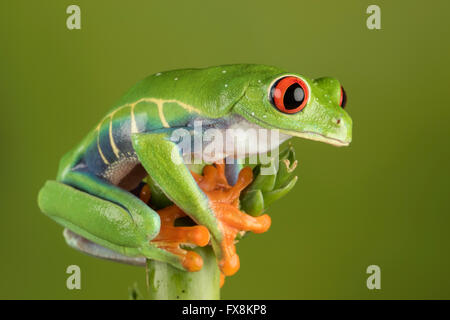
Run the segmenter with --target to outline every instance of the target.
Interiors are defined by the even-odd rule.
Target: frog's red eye
[[[339,105],[343,108],[345,108],[345,107],[347,100],[347,96],[345,91],[343,87],[341,85],[341,90],[340,90],[341,92]]]
[[[272,104],[280,111],[284,113],[291,114],[296,113],[302,110],[306,105],[308,101],[309,97],[309,90],[307,84],[301,79],[297,77],[291,76],[287,76],[276,81],[273,85],[270,91],[270,99]]]

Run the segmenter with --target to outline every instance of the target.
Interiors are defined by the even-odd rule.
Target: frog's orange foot
[[[188,244],[200,246],[206,246],[209,242],[210,236],[206,227],[197,225],[188,227],[174,226],[174,222],[178,218],[185,216],[185,213],[175,205],[173,205],[157,211],[161,219],[161,226],[159,234],[152,241],[153,244],[160,248],[170,252],[178,256],[184,268],[189,271],[199,271],[203,265],[203,261],[200,255],[195,252],[182,249],[179,245]]]
[[[161,226],[159,234],[151,242],[159,248],[172,253],[178,256],[184,268],[189,271],[199,271],[203,265],[203,259],[195,252],[182,249],[179,245],[186,244],[191,244],[199,246],[206,246],[209,242],[210,236],[207,228],[203,226],[181,227],[176,227],[174,224],[176,219],[187,215],[179,208],[175,204],[157,211],[161,220]],[[151,196],[151,191],[148,185],[146,183],[142,188],[139,194],[139,198],[146,203],[149,203]]]
[[[217,218],[220,222],[223,232],[224,239],[221,244],[223,255],[219,261],[219,267],[225,276],[230,276],[237,272],[240,266],[239,256],[237,255],[235,245],[235,237],[241,232],[251,231],[255,233],[262,233],[268,230],[271,224],[271,219],[267,214],[257,217],[249,216],[230,204],[214,202],[211,205],[215,213]]]
[[[199,186],[209,198],[211,207],[217,219],[223,235],[223,239],[220,244],[222,251],[222,255],[219,259],[219,266],[224,276],[229,276],[237,272],[240,266],[239,257],[236,252],[235,243],[235,239],[238,234],[242,232],[251,231],[255,233],[261,233],[266,231],[270,228],[271,220],[268,215],[264,215],[257,217],[253,217],[239,210],[239,198],[241,191],[252,182],[253,174],[250,167],[246,167],[240,171],[237,182],[234,186],[230,186],[226,178],[224,164],[215,164],[215,166],[206,166],[203,171],[203,176],[196,174],[193,175]]]

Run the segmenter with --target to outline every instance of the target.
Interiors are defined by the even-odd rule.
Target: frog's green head
[[[312,80],[298,74],[274,72],[271,68],[252,73],[243,97],[234,105],[234,110],[249,121],[265,128],[278,129],[285,134],[328,143],[337,146],[347,146],[352,141],[352,120],[344,109],[346,101],[346,94],[339,81],[333,78],[327,77]]]

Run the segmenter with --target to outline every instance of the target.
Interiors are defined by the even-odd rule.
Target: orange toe
[[[201,269],[203,265],[203,261],[200,255],[193,251],[187,251],[187,252],[184,256],[182,262],[183,267],[188,271],[194,272],[197,271],[201,270]]]
[[[239,270],[240,266],[240,261],[239,256],[235,253],[228,256],[226,256],[219,261],[219,267],[221,270],[224,276],[230,276],[234,274]]]
[[[207,245],[208,244],[210,239],[210,235],[208,230],[206,227],[202,226],[194,226],[192,227],[186,227],[184,228],[188,229],[186,233],[187,239],[187,243],[190,243],[195,244],[202,247]]]

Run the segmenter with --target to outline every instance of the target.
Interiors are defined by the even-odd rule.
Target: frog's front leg
[[[217,211],[206,194],[202,190],[182,160],[183,156],[175,143],[171,141],[168,133],[139,133],[132,136],[133,146],[141,163],[152,178],[159,186],[167,196],[171,200],[180,208],[200,225],[207,227],[211,235],[211,242],[217,257],[220,262],[219,267],[225,275],[230,275],[237,271],[239,267],[239,259],[235,252],[229,252],[229,246],[225,245],[227,240],[226,233]],[[255,230],[260,227],[259,223],[255,228]],[[263,228],[268,229],[267,224]],[[252,226],[246,230],[252,230]]]
[[[72,171],[64,176],[63,182],[53,181],[47,181],[44,187],[40,190],[38,202],[41,210],[59,223],[77,234],[93,242],[126,256],[133,257],[144,257],[169,263],[181,269],[187,269],[195,272],[198,268],[191,269],[189,261],[183,261],[180,256],[158,247],[150,241],[157,236],[160,230],[161,223],[159,215],[134,195],[87,173]]]

